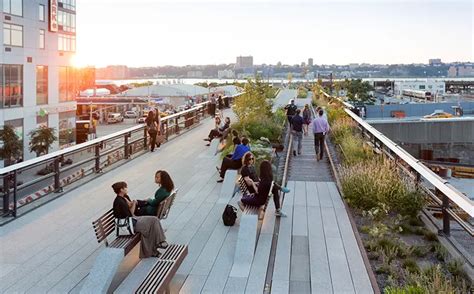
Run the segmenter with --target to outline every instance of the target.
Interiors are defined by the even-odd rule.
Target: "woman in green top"
[[[156,216],[157,212],[157,208],[160,203],[170,195],[174,188],[174,184],[170,176],[166,171],[162,170],[158,170],[155,174],[155,181],[160,187],[156,191],[153,198],[150,198],[146,200],[141,200],[137,201],[137,207],[135,211],[135,215],[152,215]]]

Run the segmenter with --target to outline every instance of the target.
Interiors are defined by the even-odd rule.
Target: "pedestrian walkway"
[[[291,156],[289,170],[289,181],[287,185],[292,191],[285,196],[283,210],[287,213],[287,217],[280,219],[277,245],[272,280],[271,293],[373,293],[372,286],[351,226],[348,215],[334,181],[326,154],[323,160],[318,162],[315,156],[313,137],[311,127],[308,135],[303,137],[302,155]]]

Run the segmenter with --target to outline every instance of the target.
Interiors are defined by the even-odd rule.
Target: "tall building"
[[[474,76],[474,65],[457,65],[455,66],[450,66],[448,70],[448,77],[470,77]]]
[[[236,63],[235,68],[252,68],[253,66],[253,57],[251,56],[238,56],[236,59]]]
[[[70,0],[3,0],[0,12],[2,34],[0,34],[0,43],[2,47],[0,57],[0,126],[9,125],[13,126],[18,137],[22,140],[23,152],[21,158],[25,160],[34,158],[35,154],[29,152],[29,132],[41,126],[54,127],[59,141],[54,142],[51,151],[75,144],[75,120],[76,104],[75,99],[76,93],[75,72],[71,62],[76,49],[76,0]]]
[[[429,59],[429,64],[430,66],[437,65],[441,65],[442,63],[441,59],[440,58],[436,58],[434,59]]]
[[[313,58],[308,58],[308,66],[311,67],[313,66]]]

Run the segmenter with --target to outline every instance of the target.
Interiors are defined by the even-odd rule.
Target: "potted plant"
[[[55,129],[42,126],[37,129],[30,132],[29,135],[31,138],[29,145],[31,146],[29,148],[30,152],[35,152],[38,157],[43,154],[47,154],[52,144],[57,138],[55,135]]]
[[[0,131],[0,141],[2,142],[2,146],[0,148],[0,158],[5,159],[5,166],[15,163],[20,156],[22,152],[22,142],[15,133],[14,128],[6,124]]]

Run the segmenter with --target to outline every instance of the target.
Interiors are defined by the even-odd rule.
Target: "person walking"
[[[311,112],[308,104],[305,104],[305,106],[303,112],[303,127],[304,135],[307,136],[308,136],[308,131],[309,125],[311,122]]]
[[[291,122],[293,138],[298,142],[297,146],[295,145],[297,144],[293,144],[293,155],[296,156],[298,152],[298,155],[301,155],[302,144],[303,130],[303,123],[304,123],[303,119],[300,115],[301,111],[300,109],[297,109],[295,114],[292,118]],[[296,152],[296,146],[297,150]]]
[[[153,111],[149,111],[148,115],[145,121],[145,122],[147,126],[148,130],[147,130],[150,137],[150,151],[153,152],[154,152],[155,147],[156,143],[157,129],[157,127],[154,114]]]
[[[291,125],[293,116],[295,115],[297,109],[297,105],[296,107],[294,99],[291,99],[289,104],[285,106],[286,113],[289,124],[290,122],[290,127]]]
[[[314,141],[316,156],[317,161],[322,160],[323,156],[324,144],[325,136],[329,131],[330,130],[329,125],[327,121],[324,117],[324,110],[320,109],[317,116],[313,121],[312,123],[312,127],[314,135]]]
[[[155,118],[157,133],[156,147],[159,148],[161,146],[161,142],[158,142],[158,136],[162,134],[161,114],[158,108],[155,108]]]
[[[219,95],[217,100],[217,104],[219,109],[219,115],[221,118],[222,119],[223,117],[224,103],[223,99],[221,95]]]

